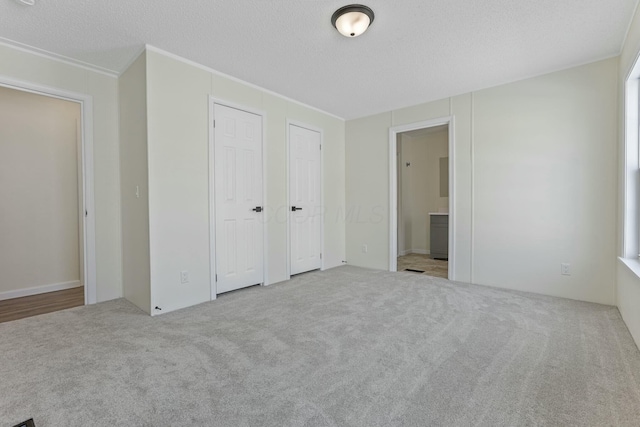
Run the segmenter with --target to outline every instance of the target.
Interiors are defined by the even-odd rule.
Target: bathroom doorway
[[[429,123],[425,126],[407,129],[391,129],[395,135],[393,147],[395,171],[394,190],[392,195],[395,199],[395,224],[391,224],[391,230],[395,230],[395,245],[391,242],[391,252],[395,262],[390,262],[392,271],[402,271],[444,278],[451,278],[450,253],[452,231],[450,218],[452,214],[450,192],[452,186],[450,168],[452,150],[451,146],[450,123],[448,119],[438,123]]]

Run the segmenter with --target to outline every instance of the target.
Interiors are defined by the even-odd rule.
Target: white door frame
[[[397,263],[398,251],[397,242],[398,238],[397,233],[398,226],[397,185],[397,135],[404,132],[444,125],[448,125],[449,163],[449,234],[448,251],[449,255],[448,270],[448,276],[449,280],[455,280],[455,227],[456,223],[455,218],[455,146],[454,123],[454,115],[440,118],[393,127],[389,127],[389,165],[390,197],[389,204],[390,208],[389,217],[390,236],[389,245],[390,250],[389,271],[397,271]]]
[[[286,212],[287,242],[286,280],[290,280],[291,276],[291,234],[290,189],[290,165],[291,155],[290,132],[290,125],[292,125],[320,133],[320,187],[321,197],[320,201],[321,205],[321,239],[320,243],[321,255],[321,271],[325,271],[324,240],[324,221],[325,217],[324,202],[324,151],[322,147],[324,144],[324,134],[323,129],[319,128],[294,120],[286,118],[286,150],[287,154],[286,159],[286,204],[284,207]]]
[[[94,187],[93,136],[93,100],[92,96],[19,80],[0,75],[0,86],[21,91],[78,103],[81,108],[81,158],[83,206],[79,206],[79,216],[82,220],[83,236],[82,242],[84,259],[83,268],[83,276],[85,304],[93,304],[97,303],[96,274],[96,241],[95,218]]]
[[[263,282],[259,285],[264,286],[269,285],[268,276],[268,238],[267,227],[268,223],[267,218],[268,213],[267,204],[267,187],[266,172],[267,168],[266,131],[266,114],[264,111],[251,108],[238,104],[219,99],[209,95],[209,133],[208,156],[209,190],[209,226],[210,234],[209,238],[210,256],[210,288],[211,300],[217,299],[216,264],[215,235],[216,235],[215,224],[215,197],[214,193],[215,187],[215,151],[214,108],[215,104],[243,111],[248,113],[257,115],[261,117],[262,135],[262,150],[263,214],[262,218],[263,224]]]

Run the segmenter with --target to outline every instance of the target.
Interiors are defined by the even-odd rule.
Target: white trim
[[[624,264],[628,269],[638,277],[640,278],[640,260],[636,259],[632,259],[620,257],[618,257],[618,260]]]
[[[408,255],[413,254],[430,255],[430,250],[418,249],[408,249],[410,250],[405,250],[399,251],[399,256],[404,256]]]
[[[398,211],[397,200],[397,134],[404,132],[444,125],[448,125],[449,147],[449,249],[448,276],[449,280],[455,280],[455,240],[456,236],[455,229],[455,157],[454,116],[449,116],[431,120],[390,127],[389,130],[389,208],[389,270],[395,272],[397,268],[398,246],[397,248],[398,220],[397,215]]]
[[[413,254],[430,255],[430,250],[417,249],[413,249],[410,251],[409,252]]]
[[[448,230],[449,234],[448,249],[448,276],[449,280],[455,280],[456,262],[455,250],[456,234],[456,225],[457,210],[455,209],[456,193],[455,154],[455,116],[451,114],[448,126],[449,161],[449,219]]]
[[[0,37],[0,45],[14,49],[23,52],[68,65],[105,75],[114,78],[118,78],[121,73],[113,70],[101,67],[78,60],[42,49],[2,37]]]
[[[325,199],[324,188],[325,190],[324,181],[325,176],[324,173],[325,164],[324,161],[324,157],[325,149],[323,149],[324,145],[324,133],[323,129],[319,128],[317,130],[320,134],[320,173],[321,213],[321,271],[324,271],[326,269],[325,260],[326,259],[325,252]],[[309,129],[313,130],[313,126]]]
[[[83,280],[85,287],[85,304],[93,304],[97,302],[96,253],[95,205],[94,196],[94,171],[93,148],[93,96],[81,94],[10,78],[0,75],[0,86],[55,98],[79,103],[81,107],[82,165],[82,171],[83,179],[82,186],[84,206],[80,207],[79,215],[83,219],[84,253],[84,263]]]
[[[323,129],[312,126],[305,123],[286,118],[286,164],[285,168],[286,180],[286,209],[287,215],[286,220],[287,256],[285,280],[290,280],[291,276],[291,240],[290,229],[291,225],[290,196],[290,168],[291,160],[290,127],[292,125],[312,131],[320,133],[320,179],[321,205],[320,209],[321,213],[321,249],[321,271],[325,271],[325,243],[324,228],[325,214],[324,209],[325,205],[324,186],[324,151],[322,147],[324,144],[324,133]]]
[[[449,156],[450,160],[449,167],[449,176],[450,190],[453,188],[452,194],[450,194],[449,203],[449,207],[451,208],[455,202],[456,176],[454,172],[455,168],[455,116],[453,110],[453,97],[449,97],[449,115],[452,119],[449,125],[448,130]],[[448,260],[448,277],[451,278],[455,277],[456,265],[456,254],[452,252],[456,248],[451,244],[456,240],[455,228],[451,225],[456,223],[456,210],[454,210],[449,217],[449,251],[447,262]]]
[[[215,150],[215,145],[214,135],[215,131],[214,124],[214,111],[215,101],[209,95],[208,130],[209,128],[208,149],[208,180],[209,186],[208,190],[209,196],[208,202],[209,216],[209,241],[210,257],[209,261],[210,281],[210,300],[217,300],[217,295],[216,264],[215,237],[215,186],[214,172],[215,158],[214,154]]]
[[[262,134],[262,159],[263,163],[262,168],[263,198],[263,278],[262,286],[267,286],[270,284],[268,272],[268,262],[269,258],[268,243],[268,227],[267,218],[268,208],[267,195],[268,191],[267,184],[267,160],[268,156],[267,143],[267,119],[266,112],[261,110],[249,110],[245,109],[244,111],[252,112],[261,116]]]
[[[278,93],[238,78],[221,72],[196,62],[148,44],[145,45],[147,51],[155,52],[175,60],[214,74],[244,85],[251,88],[259,90],[267,94],[275,96],[282,99],[332,117],[344,121],[345,119],[336,115],[288,97]]]
[[[45,285],[10,291],[2,292],[0,294],[0,300],[6,300],[41,294],[64,290],[80,287],[83,287],[79,279],[74,281],[64,282]]]
[[[286,139],[285,143],[286,145],[285,149],[286,153],[285,176],[286,200],[285,204],[286,218],[286,237],[287,241],[286,246],[286,263],[285,280],[291,280],[291,252],[290,213],[289,209],[290,203],[290,158],[291,154],[290,147],[290,122],[288,118],[286,120]]]
[[[209,95],[209,124],[208,159],[209,163],[208,167],[209,179],[209,209],[210,233],[209,237],[210,255],[210,288],[211,300],[217,299],[217,283],[215,279],[216,270],[215,243],[215,237],[216,233],[215,226],[215,174],[214,170],[215,162],[215,132],[213,124],[215,119],[214,109],[215,104],[239,110],[260,116],[261,120],[262,134],[262,150],[263,166],[262,170],[263,192],[263,255],[263,281],[260,286],[267,286],[270,284],[268,276],[268,243],[267,222],[265,219],[268,211],[267,198],[267,145],[266,112],[231,102],[222,100]]]
[[[470,283],[474,283],[475,249],[475,188],[475,119],[474,96],[474,91],[470,95],[471,99],[470,124],[470,173],[471,177],[470,190],[470,203],[471,207],[470,218],[470,236],[469,234],[470,243],[469,248],[470,252],[469,256],[470,262],[469,279]]]
[[[97,301],[97,272],[96,249],[96,235],[94,185],[93,118],[93,97],[87,97],[82,104],[83,149],[84,147],[83,160],[83,169],[84,181],[83,179],[85,212],[84,221],[84,229],[85,243],[84,247],[85,257],[85,304],[95,304]]]

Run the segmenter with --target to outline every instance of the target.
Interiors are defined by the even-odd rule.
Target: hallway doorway
[[[453,215],[453,180],[452,167],[453,161],[452,136],[450,132],[450,117],[437,120],[390,128],[391,182],[391,205],[390,271],[404,271],[451,279],[453,271],[450,260],[453,250],[453,223],[450,219]]]
[[[0,210],[0,270],[4,271],[0,284],[0,305],[2,309],[2,321],[13,320],[95,302],[95,246],[93,220],[92,163],[92,144],[86,121],[91,107],[91,99],[83,95],[73,94],[0,78],[0,195],[5,202]]]

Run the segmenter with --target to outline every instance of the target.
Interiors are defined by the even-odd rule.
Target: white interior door
[[[291,124],[289,124],[289,141],[290,147],[289,172],[290,204],[289,208],[290,220],[290,274],[292,275],[321,268],[321,223],[322,215],[321,192],[321,137],[319,132]]]
[[[263,283],[263,199],[262,120],[261,116],[221,105],[214,104],[214,135],[215,223],[216,277],[218,294],[249,286]]]

